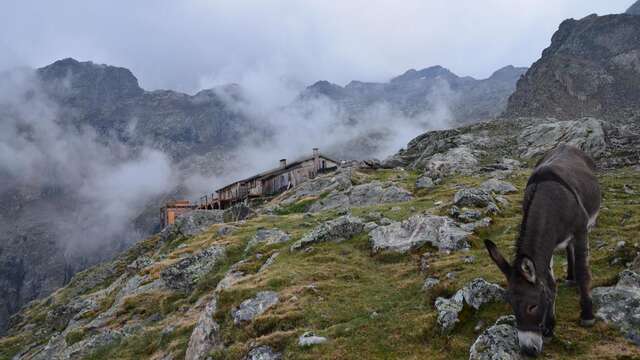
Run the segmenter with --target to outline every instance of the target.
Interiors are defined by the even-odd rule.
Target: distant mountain
[[[509,117],[526,116],[551,116],[563,119],[573,119],[585,116],[593,116],[608,119],[628,119],[640,113],[640,35],[640,17],[623,14],[603,16],[591,15],[580,20],[565,20],[553,37],[550,45],[517,84],[517,89],[510,99],[505,115]],[[637,9],[637,3],[630,10]]]
[[[239,86],[233,85],[200,91],[193,96],[169,90],[146,91],[139,87],[137,79],[128,69],[89,62],[81,62],[68,58],[36,70],[47,94],[59,104],[64,113],[61,117],[70,121],[77,126],[90,126],[103,135],[113,134],[120,140],[131,145],[150,144],[154,147],[166,152],[173,158],[177,160],[193,154],[204,154],[216,149],[227,149],[236,144],[235,139],[248,129],[250,121],[238,111],[228,105],[230,99],[240,101],[242,96]]]
[[[298,100],[303,101],[320,97],[325,97],[337,103],[341,109],[354,118],[365,117],[362,113],[374,104],[384,104],[408,117],[416,117],[426,113],[425,121],[429,121],[428,117],[440,116],[447,117],[446,121],[451,124],[467,124],[489,119],[498,115],[505,109],[508,97],[513,93],[517,80],[526,72],[526,68],[508,66],[496,71],[489,79],[477,80],[471,77],[460,77],[440,65],[419,70],[411,69],[385,83],[370,83],[353,81],[344,87],[324,81],[319,81],[302,92]],[[443,110],[448,114],[440,114]]]

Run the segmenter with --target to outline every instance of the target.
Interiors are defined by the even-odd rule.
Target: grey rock
[[[457,192],[454,196],[454,204],[458,206],[483,207],[485,207],[494,202],[493,201],[492,195],[483,189],[473,188],[470,189],[462,189]]]
[[[291,251],[299,250],[312,244],[332,241],[337,242],[347,240],[363,232],[365,226],[363,221],[359,218],[350,215],[346,215],[321,224],[310,232],[303,236],[303,238],[295,243],[291,247]]]
[[[560,121],[544,123],[530,126],[524,129],[519,138],[520,155],[524,158],[531,158],[545,153],[560,143],[565,143],[573,145],[581,149],[596,158],[603,154],[606,150],[608,145],[606,140],[605,131],[606,125],[600,120],[592,118],[584,118],[584,119],[572,121]]]
[[[464,306],[464,300],[462,292],[458,292],[450,298],[438,297],[435,302],[435,306],[437,313],[437,322],[444,333],[449,333],[459,321],[458,315],[462,310]]]
[[[428,176],[424,175],[420,177],[419,177],[416,182],[416,188],[419,189],[430,189],[434,187],[435,187],[434,181]]]
[[[503,301],[507,292],[503,288],[496,284],[490,283],[481,278],[476,278],[464,286],[462,290],[465,301],[472,307],[477,310],[478,310],[482,304],[499,301]]]
[[[461,146],[459,147],[453,148],[443,153],[438,153],[432,156],[425,164],[425,174],[433,178],[441,178],[456,174],[470,174],[478,167],[479,161],[470,148],[466,146]]]
[[[264,271],[268,268],[274,263],[276,259],[280,254],[279,252],[274,252],[265,262],[260,268],[258,271],[259,273]]]
[[[149,257],[144,255],[139,257],[127,265],[127,270],[135,272],[141,270],[147,267],[153,263],[153,260]]]
[[[470,264],[475,262],[476,260],[475,256],[466,256],[463,258],[463,262],[466,264]]]
[[[386,182],[375,181],[355,186],[347,190],[343,191],[335,191],[331,193],[326,197],[317,201],[311,205],[309,211],[315,212],[345,207],[360,207],[388,203],[394,203],[410,201],[413,198],[411,193],[391,182]]]
[[[204,310],[200,315],[194,329],[191,334],[185,356],[185,360],[202,360],[207,359],[210,351],[217,348],[221,348],[223,344],[220,332],[220,327],[213,318],[213,316],[217,309],[217,296],[214,296],[207,304]]]
[[[384,251],[401,252],[406,252],[428,243],[436,247],[441,250],[458,250],[468,246],[467,239],[469,233],[463,230],[453,221],[446,217],[431,215],[415,215],[404,221],[393,223],[386,226],[381,226],[373,230],[369,233],[371,246],[374,252]]]
[[[275,228],[271,229],[261,229],[257,230],[255,236],[251,239],[247,245],[247,250],[252,247],[258,244],[263,243],[261,244],[271,245],[286,242],[290,240],[290,235],[279,229]]]
[[[438,285],[440,282],[440,280],[436,278],[432,277],[429,277],[425,279],[422,289],[425,291],[427,291]]]
[[[451,331],[459,320],[458,315],[463,309],[465,303],[472,307],[473,309],[478,310],[483,304],[498,301],[503,301],[505,297],[506,291],[498,285],[488,282],[481,278],[477,278],[466,284],[461,290],[460,288],[450,299],[439,297],[435,304],[438,315],[437,320],[443,331],[447,333]]]
[[[364,229],[365,232],[369,232],[374,229],[378,227],[379,225],[374,222],[369,222],[365,224]]]
[[[592,296],[596,310],[596,317],[617,328],[629,339],[636,344],[640,346],[640,274],[629,270],[625,270],[620,274],[620,278],[617,284],[611,287],[600,287],[592,290]]]
[[[304,334],[299,337],[298,342],[299,346],[304,347],[321,344],[326,342],[327,338],[319,336],[316,336],[314,333],[310,332],[305,332]]]
[[[251,349],[247,355],[244,359],[247,360],[282,360],[282,355],[271,348],[271,347],[263,345],[255,348]]]
[[[201,277],[215,267],[217,263],[225,257],[225,250],[224,246],[214,245],[213,246],[180,260],[176,263],[168,266],[160,272],[161,278],[169,289],[185,291],[189,291]]]
[[[471,346],[469,360],[519,360],[524,358],[520,353],[517,331],[514,325],[496,322],[496,324],[485,330],[476,340]]]
[[[496,179],[490,179],[480,184],[479,188],[486,191],[490,193],[492,192],[498,194],[507,194],[517,192],[517,188],[512,184],[508,182]]]
[[[275,305],[280,301],[277,293],[272,291],[262,291],[257,293],[255,297],[244,301],[238,306],[238,308],[232,311],[232,316],[236,325],[253,320],[256,316],[260,315]]]
[[[232,225],[221,225],[220,227],[219,225],[217,232],[218,236],[225,236],[230,234],[237,230],[237,227]]]

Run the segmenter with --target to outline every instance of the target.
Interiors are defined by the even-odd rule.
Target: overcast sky
[[[169,88],[192,93],[202,88],[230,82],[252,85],[280,80],[296,87],[324,79],[344,85],[351,80],[384,81],[411,68],[420,68],[440,64],[459,74],[483,78],[504,65],[528,66],[538,58],[562,20],[568,18],[580,18],[591,13],[606,14],[623,12],[633,0],[409,0],[400,1],[358,0],[266,0],[244,1],[165,0],[51,1],[15,0],[0,3],[0,69],[22,66],[40,67],[65,57],[127,67],[132,70],[146,89]]]

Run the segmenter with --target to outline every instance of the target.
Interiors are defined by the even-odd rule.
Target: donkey
[[[523,204],[523,217],[516,245],[516,258],[510,265],[491,240],[485,240],[485,245],[491,258],[507,278],[509,299],[515,314],[520,348],[523,353],[530,356],[537,356],[542,350],[543,338],[552,338],[555,325],[556,280],[553,271],[553,252],[557,249],[566,249],[567,259],[567,283],[571,285],[578,283],[581,309],[580,322],[583,327],[592,326],[595,322],[590,291],[589,251],[587,233],[594,224],[598,214],[601,196],[599,184],[594,174],[595,164],[591,158],[580,150],[570,145],[560,144],[544,156],[537,164],[526,186]]]

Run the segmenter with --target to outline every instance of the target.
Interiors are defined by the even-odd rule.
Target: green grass
[[[180,244],[202,247],[221,242],[227,246],[227,258],[202,278],[190,294],[153,293],[126,299],[117,319],[122,322],[134,317],[144,318],[155,313],[163,314],[162,325],[148,325],[141,333],[98,350],[91,355],[90,359],[139,359],[170,353],[176,358],[183,358],[193,324],[179,322],[185,315],[178,310],[190,306],[203,296],[210,293],[232,265],[243,259],[248,260],[240,268],[248,275],[247,279],[220,293],[215,317],[222,330],[225,349],[213,352],[215,359],[242,359],[252,346],[267,344],[284,353],[285,359],[467,359],[469,348],[478,336],[474,329],[480,321],[489,326],[500,316],[512,313],[510,307],[503,303],[487,304],[478,311],[466,309],[460,314],[461,320],[450,335],[442,335],[436,323],[433,301],[439,296],[449,296],[473,278],[479,277],[505,285],[505,279],[486,254],[482,239],[495,241],[506,256],[512,258],[521,218],[521,199],[528,172],[522,171],[507,179],[519,189],[518,193],[506,196],[509,202],[494,219],[491,226],[481,230],[471,238],[471,248],[468,253],[438,254],[430,258],[428,274],[419,273],[420,254],[436,250],[426,247],[407,254],[372,254],[365,233],[346,242],[314,244],[310,251],[290,252],[288,247],[317,225],[338,215],[334,210],[310,215],[301,214],[316,199],[306,199],[283,209],[278,215],[262,215],[237,225],[238,230],[220,239],[214,228],[194,238],[175,238],[157,252],[171,256]],[[590,235],[593,287],[615,283],[617,275],[640,247],[636,236],[640,231],[640,194],[630,195],[622,190],[627,183],[640,192],[640,176],[629,168],[600,174],[604,200],[597,227]],[[592,330],[578,326],[579,303],[576,289],[559,286],[557,303],[558,313],[557,338],[545,347],[544,358],[563,359],[640,358],[640,351],[615,330],[599,322]],[[476,186],[487,178],[483,176],[457,176],[431,189],[417,191],[412,201],[396,204],[385,204],[353,209],[353,215],[365,217],[372,211],[394,220],[403,220],[419,212],[445,214],[456,191],[462,186]],[[230,313],[239,303],[263,290],[278,291],[280,303],[248,324],[235,326]],[[354,182],[393,181],[412,191],[419,173],[409,171],[387,170],[366,170],[354,174]],[[276,227],[292,235],[289,243],[270,245],[258,244],[245,252],[246,245],[258,229]],[[18,336],[0,339],[0,359],[9,357],[32,340]],[[326,344],[303,349],[297,345],[297,338],[307,330],[330,339]],[[443,282],[427,294],[421,289],[425,276],[438,276]],[[566,262],[563,254],[557,254],[554,262],[557,278],[564,278]],[[275,251],[281,252],[275,263],[264,272],[256,273],[265,260]],[[34,319],[42,315],[51,304],[34,306],[27,315]],[[162,326],[180,324],[174,332],[162,335]],[[620,240],[627,243],[621,253],[615,255],[613,249]],[[464,264],[463,256],[475,255],[475,263]],[[447,272],[455,272],[456,278],[445,280]],[[110,306],[113,299],[108,295],[103,308]],[[71,340],[81,339],[82,334],[69,334]],[[445,204],[440,210],[433,207],[438,201]]]

